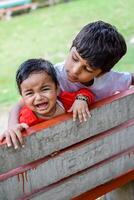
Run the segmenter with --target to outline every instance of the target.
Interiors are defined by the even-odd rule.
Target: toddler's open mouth
[[[48,102],[44,102],[44,103],[37,104],[35,105],[37,109],[42,110],[47,109],[48,105]]]

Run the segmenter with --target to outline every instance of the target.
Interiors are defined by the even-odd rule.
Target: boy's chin
[[[79,82],[79,80],[73,77],[69,76],[67,77],[70,82]]]

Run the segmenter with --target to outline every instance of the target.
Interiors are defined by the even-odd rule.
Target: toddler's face
[[[44,72],[40,72],[38,73],[34,73],[30,75],[27,79],[22,82],[21,87],[21,91],[24,102],[28,107],[38,115],[42,115],[44,117],[52,117],[55,112],[56,108],[56,102],[57,98],[58,90],[55,84],[52,80],[51,76]]]
[[[95,69],[95,70],[90,67],[86,60],[81,57],[77,51],[75,47],[71,47],[73,48],[71,49],[67,58],[65,62],[65,68],[67,73],[68,79],[69,81],[74,82],[80,82],[84,84],[84,83],[88,83],[90,81],[94,79],[94,77],[96,77],[100,75],[102,71],[100,70],[102,69]]]

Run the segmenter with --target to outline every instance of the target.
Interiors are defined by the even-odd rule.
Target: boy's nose
[[[78,65],[74,65],[72,68],[72,73],[76,75],[80,74],[81,70],[81,66],[77,64]]]

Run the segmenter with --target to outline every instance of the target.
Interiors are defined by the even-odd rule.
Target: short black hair
[[[107,72],[120,60],[123,55],[125,55],[127,48],[125,40],[121,34],[117,31],[116,27],[115,27],[108,23],[101,21],[97,21],[88,24],[82,28],[82,29],[77,35],[73,41],[72,46],[72,47],[76,47],[77,52],[78,52],[83,59],[87,60],[88,64],[95,69],[100,68],[103,72]]]
[[[29,77],[32,73],[45,72],[49,75],[50,75],[54,83],[55,83],[56,87],[58,86],[58,82],[56,74],[54,67],[52,63],[46,60],[42,59],[29,59],[27,60],[20,65],[16,73],[16,81],[19,92],[21,95],[21,86],[20,88],[21,83]]]

